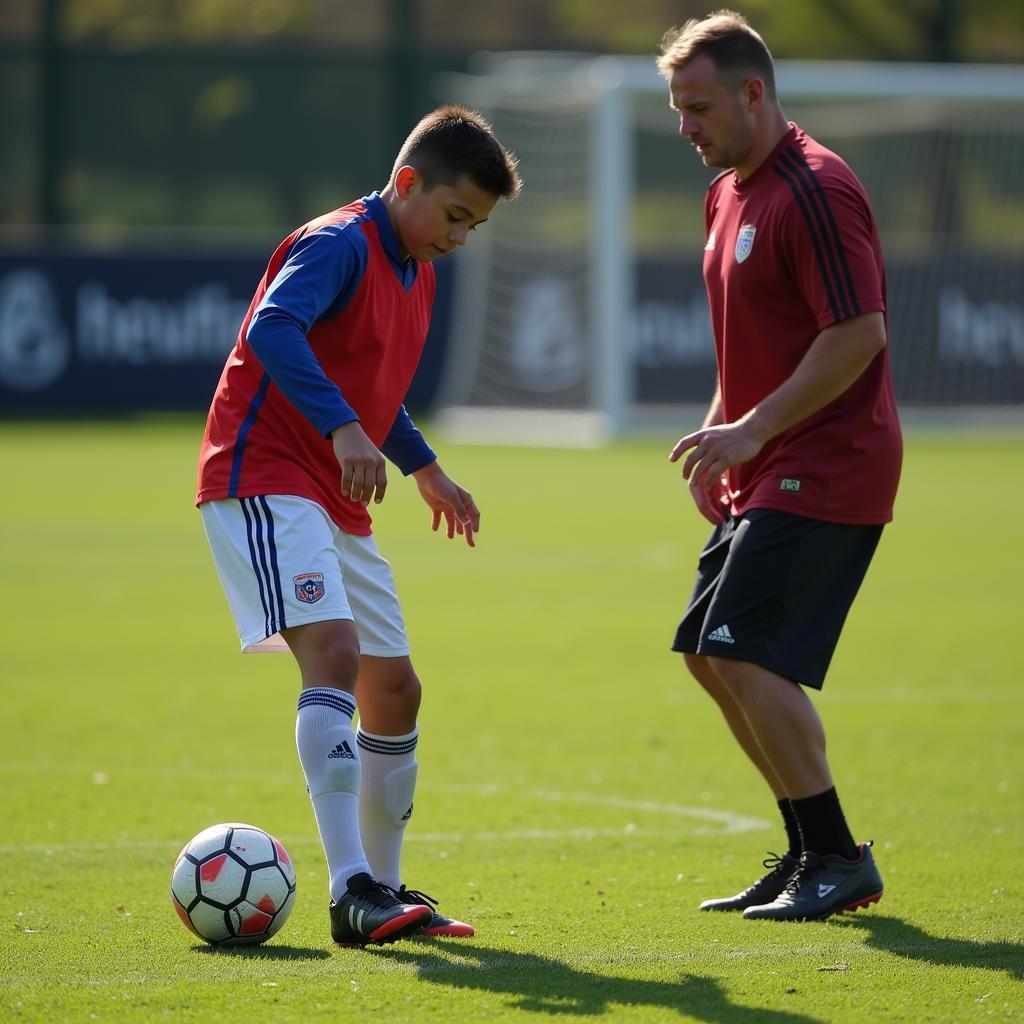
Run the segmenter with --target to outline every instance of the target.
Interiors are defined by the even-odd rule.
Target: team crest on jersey
[[[750,254],[756,232],[756,226],[748,224],[742,226],[738,234],[735,249],[735,258],[738,263],[743,263]]]
[[[311,604],[320,600],[325,595],[324,577],[323,573],[317,572],[296,575],[293,579],[296,597],[300,601]]]

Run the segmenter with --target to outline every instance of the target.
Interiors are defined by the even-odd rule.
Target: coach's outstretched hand
[[[384,456],[368,437],[358,421],[353,421],[334,430],[331,435],[334,452],[341,469],[341,494],[366,507],[372,499],[378,504],[383,501],[387,485],[386,464]]]
[[[475,547],[475,535],[480,530],[480,512],[468,491],[449,478],[436,461],[412,473],[423,499],[432,511],[432,530],[438,531],[442,516],[446,522],[448,539],[452,539],[456,533],[465,536],[468,546]]]

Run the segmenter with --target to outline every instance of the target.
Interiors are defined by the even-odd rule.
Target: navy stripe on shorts
[[[266,635],[270,636],[287,627],[274,532],[272,512],[263,496],[256,498],[242,498],[240,503],[246,523],[247,539],[251,564],[257,581],[261,603],[265,616]]]

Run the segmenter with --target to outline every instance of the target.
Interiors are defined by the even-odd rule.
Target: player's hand
[[[480,531],[480,512],[469,492],[450,479],[441,469],[436,461],[413,473],[423,499],[432,511],[432,530],[438,531],[443,516],[445,521],[447,537],[451,539],[457,534],[464,536],[469,547],[475,547],[475,535]]]
[[[372,500],[379,504],[384,498],[387,485],[386,464],[384,456],[368,437],[358,421],[353,421],[334,430],[331,436],[334,452],[341,469],[341,494],[366,507]]]
[[[707,486],[696,486],[691,478],[689,485],[689,490],[695,505],[702,516],[716,526],[724,522],[728,514],[731,502],[728,485],[728,477],[723,473],[718,479]]]
[[[756,456],[763,446],[763,441],[754,435],[744,422],[711,426],[691,433],[680,439],[669,454],[669,462],[677,462],[685,453],[689,452],[683,464],[681,475],[690,482],[690,488],[700,511],[713,522],[722,521],[710,515],[723,494],[722,477],[729,468],[747,461]],[[709,501],[698,500],[701,490],[708,493]]]

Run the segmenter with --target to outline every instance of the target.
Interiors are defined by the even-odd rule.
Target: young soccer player
[[[691,673],[717,702],[738,744],[773,790],[790,842],[786,854],[764,862],[770,872],[737,896],[704,901],[704,910],[742,911],[745,918],[804,921],[878,901],[884,888],[868,844],[855,844],[829,772],[822,724],[804,688],[820,689],[842,626],[893,509],[903,448],[888,363],[884,269],[876,223],[865,192],[847,164],[786,119],[776,98],[772,57],[759,35],[734,12],[721,11],[666,34],[658,63],[680,120],[679,130],[708,166],[724,169],[707,191],[704,267],[718,361],[719,384],[702,428],[679,439],[669,458],[682,463],[694,503],[715,528],[700,557],[696,586],[674,640]]]
[[[417,932],[437,936],[472,936],[471,926],[435,914],[430,897],[401,885],[400,856],[404,831],[413,810],[421,687],[410,658],[408,641],[390,567],[375,547],[368,506],[383,501],[387,485],[385,458],[414,478],[437,531],[443,519],[449,540],[458,534],[473,548],[481,515],[470,494],[446,474],[403,406],[427,333],[436,283],[431,261],[463,244],[501,198],[515,198],[521,186],[515,160],[480,114],[449,105],[429,113],[407,137],[384,189],[318,218],[292,232],[274,252],[252,301],[213,398],[200,455],[197,503],[244,650],[290,649],[302,675],[295,739],[329,869],[331,937],[342,946],[388,942]]]

